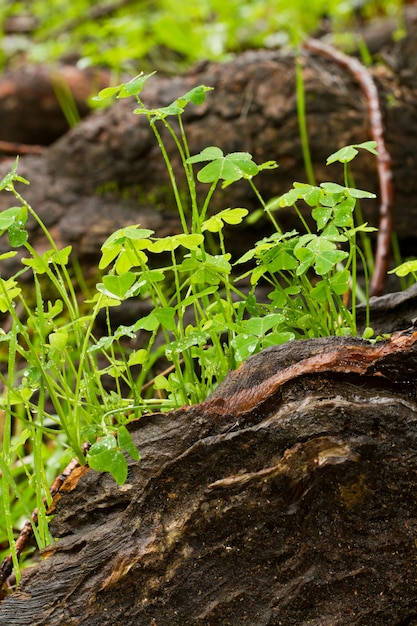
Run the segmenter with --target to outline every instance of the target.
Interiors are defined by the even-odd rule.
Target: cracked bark
[[[415,439],[416,421],[417,333],[403,333],[373,345],[354,338],[333,338],[294,342],[269,349],[253,357],[228,377],[207,402],[170,413],[150,415],[131,425],[132,434],[141,451],[142,461],[130,463],[128,482],[120,488],[107,475],[84,469],[55,498],[56,515],[51,529],[60,540],[45,551],[46,560],[23,574],[20,589],[0,603],[0,623],[18,626],[95,625],[179,624],[184,626],[249,623],[254,625],[349,624],[373,626],[413,623],[417,596],[415,565],[417,514]]]

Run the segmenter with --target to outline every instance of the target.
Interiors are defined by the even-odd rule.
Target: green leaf
[[[9,311],[14,299],[21,294],[21,288],[17,286],[19,284],[12,278],[5,280],[0,277],[0,312],[4,313]]]
[[[126,98],[132,96],[137,95],[141,92],[146,81],[157,72],[153,72],[150,74],[145,75],[142,73],[140,74],[126,83],[122,83],[116,86],[107,87],[99,91],[97,95],[90,99],[94,101],[103,101],[115,96],[118,98]]]
[[[235,261],[234,265],[241,264],[243,264],[251,260],[256,256],[257,256],[257,252],[256,248],[253,248],[249,250],[236,261]]]
[[[11,246],[16,248],[22,246],[28,239],[28,234],[26,230],[20,226],[15,222],[9,226],[8,231],[8,236],[9,242]]]
[[[201,264],[208,269],[216,272],[220,274],[226,275],[230,274],[232,267],[230,263],[231,254],[217,255],[210,255],[206,253],[205,261]]]
[[[324,182],[320,184],[320,187],[324,189],[327,193],[332,194],[342,194],[344,195],[346,191],[346,187],[340,185],[336,183],[330,182]]]
[[[112,298],[119,300],[124,300],[133,295],[133,290],[131,288],[134,284],[136,280],[136,274],[132,272],[127,272],[121,275],[109,275],[103,276],[103,283],[99,283],[95,286],[99,292]]]
[[[352,146],[345,146],[328,157],[326,163],[328,165],[338,161],[342,163],[350,162],[358,154],[358,150],[357,150]]]
[[[186,162],[191,164],[201,162],[210,161],[223,158],[224,154],[220,148],[214,146],[210,146],[205,148],[198,154],[188,158]]]
[[[248,209],[237,208],[233,209],[229,208],[230,209],[226,209],[204,221],[202,225],[202,231],[208,230],[211,232],[218,232],[223,229],[224,223],[236,225],[242,222],[244,217],[248,214]]]
[[[355,144],[344,147],[329,156],[326,162],[327,166],[328,165],[337,161],[344,163],[350,162],[358,153],[357,148],[365,150],[375,155],[377,155],[376,147],[377,145],[375,141],[368,141],[359,144]]]
[[[60,351],[64,350],[67,345],[68,341],[68,331],[63,329],[52,333],[51,332],[48,338],[51,347]]]
[[[281,344],[286,343],[296,338],[294,332],[284,331],[277,333],[271,333],[267,335],[262,339],[261,343],[261,347],[264,348]]]
[[[304,201],[310,206],[316,206],[319,202],[321,194],[321,192],[320,188],[316,187],[312,187],[303,197]]]
[[[326,280],[319,280],[315,285],[311,291],[311,296],[318,302],[326,302],[328,299],[328,294],[327,287],[328,289],[328,284]]]
[[[223,211],[219,214],[222,220],[228,224],[236,225],[241,223],[246,215],[248,215],[248,210],[244,208],[234,208],[232,209],[230,208]]]
[[[417,260],[410,260],[401,264],[395,268],[389,271],[388,273],[393,274],[393,273],[400,277],[404,277],[411,273],[416,273],[417,271]]]
[[[11,251],[1,254],[0,255],[0,261],[6,259],[15,257],[17,253],[17,251]]]
[[[12,207],[6,210],[5,210],[0,213],[0,230],[5,231],[15,222],[18,217],[22,207]]]
[[[376,198],[376,195],[373,193],[358,189],[354,188],[348,188],[347,190],[352,197],[355,198]]]
[[[175,309],[172,307],[161,307],[155,309],[154,312],[155,315],[162,327],[169,331],[173,331],[177,330],[177,324],[175,318]]]
[[[205,100],[205,93],[213,88],[200,85],[189,91],[169,105],[155,109],[148,109],[145,107],[139,107],[134,110],[134,114],[145,114],[155,119],[163,119],[170,115],[181,115],[184,111],[184,109],[190,102],[196,105],[202,104]],[[154,120],[150,123],[153,124]]]
[[[118,428],[117,438],[119,447],[132,457],[134,460],[139,461],[140,459],[139,451],[133,441],[132,437],[130,433],[126,427],[122,425]]]
[[[116,86],[103,88],[103,89],[99,91],[99,93],[91,98],[92,101],[101,101],[106,100],[112,97],[117,95],[120,91],[121,85]]]
[[[220,148],[214,147],[207,147],[200,154],[187,159],[187,163],[195,163],[205,161],[212,161],[200,170],[197,177],[200,182],[211,183],[221,180],[232,182],[239,180],[243,177],[251,177],[255,175],[259,172],[258,166],[254,163],[250,154],[246,152],[239,152],[231,153],[225,156]]]
[[[343,228],[353,226],[354,222],[353,217],[353,213],[355,206],[355,201],[353,197],[348,197],[340,203],[334,208],[334,215],[333,219],[335,226]]]
[[[92,346],[88,348],[87,352],[89,353],[93,353],[99,351],[105,351],[109,350],[112,345],[114,341],[114,336],[102,336],[97,342],[97,343]]]
[[[303,275],[309,268],[314,265],[315,272],[319,275],[325,275],[339,262],[348,256],[347,252],[341,250],[337,250],[334,243],[323,237],[312,235],[305,235],[300,238],[300,242],[295,246],[294,250],[295,256],[302,262],[297,271],[297,275]]]
[[[312,210],[312,215],[313,219],[317,222],[317,228],[320,230],[324,229],[324,228],[330,219],[332,215],[332,211],[331,207],[318,207]]]
[[[101,246],[102,251],[109,249],[113,249],[115,247],[121,249],[126,240],[138,240],[147,239],[154,234],[154,230],[140,228],[139,224],[125,227],[117,230],[110,235]]]
[[[144,349],[138,349],[130,354],[128,361],[128,365],[129,367],[137,365],[143,365],[146,361],[149,355],[148,350]]]
[[[210,286],[198,293],[192,294],[181,301],[181,307],[184,309],[189,306],[200,300],[200,301],[207,296],[217,292],[217,286]]]
[[[63,267],[68,265],[69,257],[72,250],[72,246],[68,246],[60,250],[53,250],[55,249],[48,250],[40,257],[35,256],[35,257],[28,259],[22,259],[23,264],[33,268],[34,271],[39,274],[43,274],[47,272],[48,266],[54,263]]]
[[[338,227],[337,228],[333,222],[328,224],[322,232],[320,236],[333,242],[338,242],[342,243],[347,241],[347,237],[345,234],[341,234],[341,232]]]
[[[295,269],[299,264],[293,255],[292,249],[283,244],[279,244],[261,256],[261,261],[266,265],[269,272],[274,273],[278,271],[287,271]]]
[[[286,207],[293,206],[298,199],[302,198],[302,192],[296,189],[292,189],[287,192],[278,198],[277,200],[279,207]]]
[[[196,330],[191,332],[185,337],[172,342],[166,346],[165,352],[167,359],[172,360],[176,355],[181,354],[188,349],[193,346],[198,346],[205,345],[207,341],[208,335],[206,332]]]
[[[149,251],[155,253],[170,252],[181,246],[182,246],[190,250],[197,250],[204,240],[203,234],[192,234],[180,233],[180,234],[169,236],[159,239],[154,240],[149,246]]]
[[[117,443],[115,437],[112,435],[106,435],[97,440],[91,447],[88,452],[88,456],[95,456],[102,453],[103,451],[107,451],[113,449],[117,447]]]
[[[339,295],[344,295],[347,291],[349,287],[350,279],[350,274],[349,270],[343,269],[345,270],[338,270],[329,280],[330,285],[333,292]]]
[[[135,331],[142,330],[150,331],[154,331],[158,329],[160,323],[156,316],[155,311],[152,311],[151,313],[137,321],[133,327]]]
[[[117,482],[119,484],[123,484],[126,482],[128,471],[128,465],[125,457],[121,451],[115,447],[107,449],[103,449],[100,453],[93,448],[98,444],[93,444],[90,450],[87,458],[89,466],[93,469],[100,472],[109,472]]]
[[[207,92],[213,90],[213,87],[208,87],[204,85],[200,85],[195,87],[179,98],[176,101],[180,107],[184,107],[191,102],[196,105],[201,105],[205,100]]]
[[[132,79],[128,82],[120,85],[120,90],[116,98],[126,98],[131,96],[138,95],[142,90],[145,84],[156,72],[154,72],[145,75],[141,73]]]
[[[153,381],[153,385],[155,389],[158,389],[168,391],[172,391],[172,386],[170,382],[165,376],[161,375],[156,375]]]
[[[8,188],[9,185],[15,180],[15,176],[17,169],[17,158],[15,164],[15,165],[11,171],[4,176],[0,182],[0,191]]]
[[[6,409],[8,405],[24,404],[29,401],[35,390],[34,388],[22,386],[21,388],[17,389],[8,389],[7,394],[0,395],[0,408]]]
[[[269,170],[278,168],[279,166],[277,162],[273,160],[270,160],[258,165],[258,167],[259,171],[267,169]]]
[[[234,350],[234,356],[237,364],[241,364],[252,354],[256,351],[259,343],[259,338],[252,335],[245,333],[241,333],[234,337],[231,343]]]
[[[16,157],[15,162],[12,168],[0,182],[0,191],[4,189],[12,190],[12,182],[17,181],[27,185],[30,183],[26,179],[18,175],[17,174],[17,170],[19,159],[19,157]]]
[[[372,140],[373,141],[369,141],[358,144],[356,144],[356,147],[359,148],[364,149],[371,153],[375,155],[379,155],[376,149],[377,146],[377,142]]]
[[[312,185],[306,183],[294,182],[293,187],[298,193],[300,198],[302,198],[307,201],[307,198],[311,200],[315,200],[314,204],[317,203],[317,199],[321,196],[321,190],[319,187]]]
[[[300,276],[306,273],[310,267],[312,267],[315,261],[315,256],[312,251],[306,248],[302,248],[296,251],[296,256],[300,262],[300,264],[296,271],[297,276]]]
[[[280,324],[285,320],[285,316],[282,314],[269,314],[259,317],[253,317],[249,319],[245,325],[244,329],[246,333],[252,334],[258,337],[265,335],[271,328]]]
[[[136,333],[135,333],[132,325],[128,326],[124,325],[120,325],[116,330],[114,334],[115,339],[118,340],[123,337],[128,337],[132,339],[136,339]]]
[[[371,327],[366,327],[363,332],[362,334],[362,338],[365,339],[371,339],[374,335],[375,330]]]

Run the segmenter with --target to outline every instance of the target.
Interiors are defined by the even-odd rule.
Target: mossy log
[[[23,573],[19,590],[0,603],[0,624],[18,626],[180,626],[215,625],[288,626],[317,625],[394,626],[417,623],[416,541],[417,537],[416,443],[417,399],[417,332],[395,333],[390,340],[371,344],[351,337],[299,341],[267,349],[233,372],[206,402],[169,413],[146,416],[129,426],[143,458],[138,462],[130,461],[127,484],[119,487],[108,475],[81,468],[55,498],[52,532],[61,539],[45,551],[45,560]]]

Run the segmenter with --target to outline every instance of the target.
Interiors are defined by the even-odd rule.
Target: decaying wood
[[[55,497],[59,491],[70,490],[69,486],[77,469],[77,477],[83,472],[87,470],[87,466],[81,466],[80,462],[78,458],[73,458],[60,474],[56,478],[52,484],[49,491],[51,497]],[[38,525],[38,508],[32,510],[31,519],[26,521],[16,541],[15,548],[15,556],[20,559],[22,552],[29,547],[29,543],[33,537],[33,527]],[[7,580],[12,575],[13,569],[13,558],[11,552],[2,562],[0,568],[0,587],[2,587]],[[84,444],[82,449],[85,455],[90,446],[89,444]],[[44,502],[46,507],[46,498]]]
[[[73,112],[81,118],[86,116],[91,111],[87,99],[109,84],[110,74],[104,71],[92,69],[82,71],[71,65],[65,65],[56,69],[49,69],[39,65],[22,65],[4,70],[0,76],[0,141],[26,145],[38,144],[44,146],[49,145],[67,132],[70,125],[58,100],[57,93],[61,92],[61,99],[76,110]],[[4,151],[5,145],[0,142],[0,152]],[[18,148],[14,154],[25,154]]]
[[[399,333],[388,341],[372,344],[354,338],[333,338],[293,342],[268,349],[252,358],[228,377],[207,402],[170,413],[150,415],[131,425],[132,434],[142,453],[141,462],[130,462],[128,482],[120,487],[107,476],[90,470],[72,482],[70,491],[58,493],[54,501],[56,513],[51,530],[61,539],[45,551],[45,560],[23,574],[20,589],[0,603],[0,624],[43,626],[82,624],[86,626],[188,625],[285,625],[319,624],[372,626],[410,624],[416,619],[417,581],[415,574],[415,547],[417,519],[415,436],[417,416],[417,333]]]
[[[63,245],[72,244],[81,260],[96,256],[103,239],[115,229],[129,223],[141,222],[144,227],[155,228],[157,236],[177,228],[171,216],[174,203],[169,187],[168,178],[155,139],[144,117],[133,115],[134,101],[122,100],[108,110],[95,112],[39,156],[27,156],[21,159],[20,172],[32,182],[24,194]],[[148,83],[142,95],[148,106],[166,105],[197,84],[206,84],[215,87],[201,107],[189,106],[185,117],[191,152],[196,153],[209,145],[218,145],[226,152],[243,150],[252,153],[257,163],[276,158],[279,169],[263,172],[257,181],[266,200],[287,191],[295,180],[305,181],[296,110],[295,61],[293,55],[275,51],[250,51],[225,64],[201,64],[184,76],[172,78],[157,76]],[[328,167],[324,165],[328,154],[345,145],[371,139],[366,99],[355,79],[343,68],[328,59],[305,53],[304,75],[310,148],[318,181],[341,180],[341,167],[336,164]],[[413,175],[417,165],[414,147],[417,139],[417,106],[416,87],[410,75],[414,75],[416,36],[413,30],[401,47],[402,58],[399,71],[380,63],[369,69],[377,86],[383,111],[387,149],[392,157],[395,194],[394,230],[404,243],[417,235],[417,178]],[[213,209],[244,205],[251,210],[259,207],[250,186],[241,181],[213,197]],[[379,193],[375,156],[363,154],[353,164],[353,174],[358,187]],[[248,243],[265,235],[265,223],[259,223],[233,239],[237,254],[247,249]],[[373,225],[378,225],[379,201],[366,201],[361,204],[365,219]],[[290,208],[276,214],[284,229],[292,228],[295,222]],[[179,173],[179,160],[173,147],[168,145],[175,172]],[[0,209],[10,205],[10,198],[3,194],[0,198]],[[0,175],[11,166],[12,160],[1,167]],[[16,267],[16,259],[8,262],[11,269]],[[403,248],[404,255],[413,251]]]

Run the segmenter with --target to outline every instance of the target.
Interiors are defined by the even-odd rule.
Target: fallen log
[[[299,341],[268,349],[250,358],[238,371],[232,373],[205,403],[164,414],[148,415],[129,426],[142,455],[141,462],[130,462],[128,481],[118,487],[108,475],[82,468],[55,497],[52,531],[60,540],[44,551],[45,561],[23,573],[19,590],[0,603],[0,624],[19,626],[47,626],[81,624],[86,626],[205,625],[351,624],[366,626],[412,624],[416,621],[417,581],[415,574],[417,511],[415,437],[417,409],[417,332],[395,333],[389,340],[372,344],[355,338],[334,338]]]

